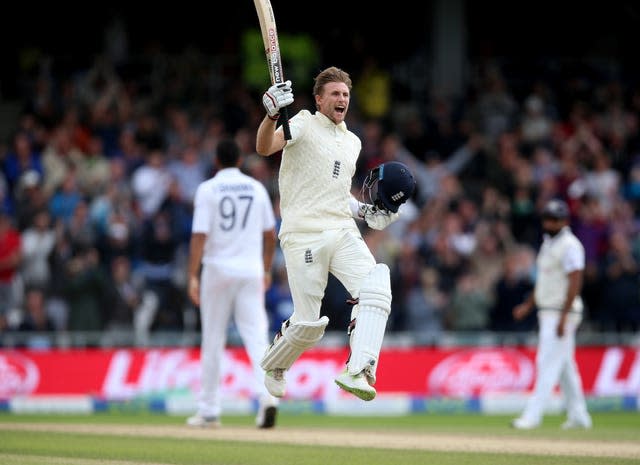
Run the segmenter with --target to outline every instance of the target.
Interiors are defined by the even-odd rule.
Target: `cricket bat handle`
[[[284,134],[285,140],[290,140],[291,136],[289,124],[289,120],[288,111],[287,107],[282,107],[280,110],[280,114],[279,121],[282,126]]]

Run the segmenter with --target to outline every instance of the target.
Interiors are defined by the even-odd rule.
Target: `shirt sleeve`
[[[211,213],[210,202],[208,202],[208,196],[205,190],[204,185],[200,185],[196,191],[194,199],[194,209],[192,225],[192,233],[203,233],[207,234],[210,232],[211,222]]]
[[[583,247],[578,242],[572,242],[567,248],[565,254],[563,258],[563,266],[566,273],[570,273],[576,270],[581,270],[585,268],[585,255]]]
[[[304,132],[305,127],[309,119],[313,115],[307,110],[301,110],[293,117],[289,121],[290,131],[292,136],[291,140],[287,141],[287,146],[295,145],[295,142]],[[278,130],[282,130],[281,126]]]

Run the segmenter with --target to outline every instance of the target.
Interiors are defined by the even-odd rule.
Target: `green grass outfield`
[[[253,425],[253,416],[225,416],[220,430],[190,429],[184,426],[185,417],[149,413],[113,412],[85,415],[0,414],[0,464],[5,465],[122,465],[146,464],[271,465],[361,465],[597,465],[640,464],[640,412],[594,413],[594,429],[561,431],[563,417],[547,415],[541,428],[528,431],[513,430],[508,426],[512,416],[468,414],[417,414],[404,416],[364,417],[280,413],[277,428],[270,430],[258,430]]]

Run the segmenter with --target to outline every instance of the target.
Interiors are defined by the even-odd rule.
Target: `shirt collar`
[[[224,174],[222,175],[232,174],[240,172],[240,169],[237,167],[226,167],[219,170],[218,170],[217,174]]]
[[[337,125],[330,119],[325,115],[319,111],[316,111],[315,114],[320,120],[325,127],[336,127],[342,131],[343,132],[347,132],[347,127],[345,122],[343,121]]]

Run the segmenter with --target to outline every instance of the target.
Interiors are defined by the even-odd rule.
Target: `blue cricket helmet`
[[[552,219],[568,219],[570,215],[569,207],[568,207],[567,203],[562,200],[558,199],[553,199],[548,201],[543,210],[541,215],[543,219],[547,218]]]
[[[415,178],[407,166],[400,162],[392,161],[381,164],[370,172],[366,179],[363,187],[369,188],[369,197],[373,199],[372,203],[380,208],[396,213],[401,205],[411,198],[415,190],[416,184]],[[376,187],[375,195],[371,192],[374,187]]]

